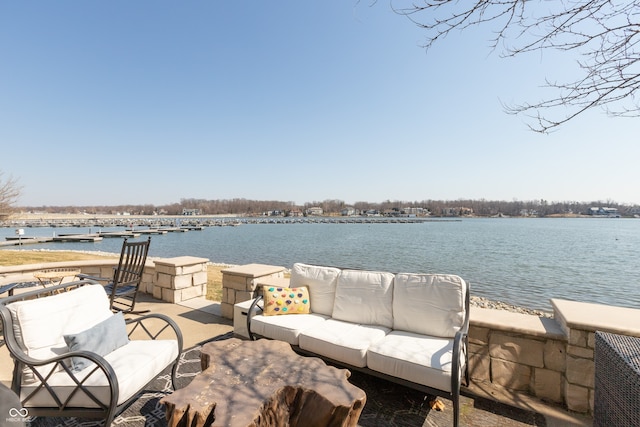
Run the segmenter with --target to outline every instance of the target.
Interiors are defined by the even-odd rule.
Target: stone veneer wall
[[[595,370],[594,356],[595,350],[595,331],[601,331],[630,336],[640,337],[640,310],[629,308],[556,299],[551,300],[557,321],[567,339],[566,356],[567,363],[563,387],[565,394],[566,404],[569,409],[579,412],[593,412],[594,404]]]
[[[499,391],[505,390],[514,393],[523,393],[543,400],[560,404],[565,404],[565,394],[563,388],[566,366],[566,351],[567,341],[559,325],[552,319],[510,312],[472,307],[471,312],[469,339],[469,372],[472,383],[470,388],[479,387],[485,390],[493,388]]]
[[[524,393],[543,400],[561,404],[571,411],[593,414],[595,378],[595,331],[602,331],[625,335],[640,337],[640,310],[628,308],[555,299],[551,299],[555,314],[553,319],[488,309],[471,308],[469,341],[471,388],[477,387],[486,390],[486,386],[515,393]]]
[[[176,303],[193,298],[206,295],[207,287],[207,267],[208,259],[188,256],[147,260],[143,274],[140,290],[164,301]],[[4,278],[20,277],[21,281],[36,281],[32,274],[36,271],[55,268],[79,268],[83,274],[99,277],[113,278],[113,270],[117,265],[118,259],[103,259],[99,260],[72,261],[0,267],[0,280]]]
[[[238,303],[252,299],[256,297],[256,290],[259,285],[263,283],[276,282],[284,280],[285,267],[260,264],[249,264],[229,268],[222,270],[223,278],[222,277],[223,292],[221,306],[221,310],[222,316],[228,319],[233,319],[234,313],[234,305]]]

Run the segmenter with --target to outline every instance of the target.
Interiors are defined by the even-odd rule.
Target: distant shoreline
[[[105,214],[79,214],[57,213],[14,213],[3,222],[30,221],[59,221],[102,220],[117,220],[122,221],[131,220],[172,219],[193,220],[211,218],[266,218],[287,218],[291,219],[297,217],[274,217],[250,216],[243,214],[224,214],[182,215],[127,215]],[[553,214],[542,217],[532,216],[479,216],[475,215],[465,216],[431,216],[409,217],[396,217],[400,219],[416,219],[420,220],[437,219],[465,219],[488,218],[520,218],[524,219],[537,218],[608,218],[604,216],[598,216],[579,214]],[[323,216],[308,216],[304,218],[350,218],[352,217],[325,215]],[[387,218],[385,217],[376,217],[356,216],[356,218]]]

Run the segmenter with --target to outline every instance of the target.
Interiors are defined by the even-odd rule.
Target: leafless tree
[[[4,178],[4,172],[0,171],[0,216],[5,216],[9,214],[11,210],[11,208],[18,199],[21,192],[21,188],[18,184],[17,180],[11,176]]]
[[[640,116],[640,102],[637,98],[637,91],[640,85],[640,1],[582,0],[471,0],[467,1],[451,0],[391,0],[395,11],[407,17],[426,31],[427,37],[425,45],[427,49],[452,32],[479,26],[494,25],[495,36],[491,41],[492,48],[502,50],[501,56],[510,57],[536,51],[552,50],[576,52],[577,56],[578,78],[572,81],[558,82],[547,79],[545,86],[553,89],[556,95],[542,101],[505,107],[508,113],[525,115],[531,119],[529,127],[536,132],[547,132],[554,129],[590,109],[598,106],[613,116]]]

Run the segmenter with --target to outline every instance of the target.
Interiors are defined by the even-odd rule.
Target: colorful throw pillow
[[[264,315],[268,316],[273,315],[298,314],[303,314],[310,313],[310,306],[309,295],[307,287],[300,287],[292,288],[263,285],[264,307]]]

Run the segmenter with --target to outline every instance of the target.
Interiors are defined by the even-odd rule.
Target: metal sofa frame
[[[469,375],[468,342],[470,312],[470,286],[467,281],[467,290],[465,300],[465,317],[463,323],[463,327],[455,334],[453,347],[452,362],[451,392],[441,390],[421,384],[375,371],[367,367],[358,367],[302,349],[298,346],[292,345],[292,349],[300,354],[315,357],[319,357],[330,364],[344,367],[348,369],[364,373],[419,391],[428,395],[444,397],[451,400],[453,404],[453,423],[454,427],[458,427],[460,410],[461,370],[459,364],[461,354],[465,361],[464,378],[466,387],[470,384]],[[262,312],[264,308],[258,304],[263,300],[263,295],[259,294],[255,299],[248,310],[246,323],[249,339],[256,340],[259,336],[251,331],[251,319],[258,311]]]

